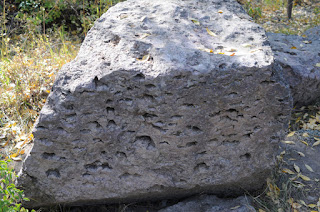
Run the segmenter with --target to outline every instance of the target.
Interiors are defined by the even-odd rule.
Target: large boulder
[[[57,76],[51,93],[34,128],[34,145],[23,166],[18,182],[30,199],[29,206],[57,204],[67,204],[112,203],[184,197],[203,192],[228,195],[261,188],[273,164],[272,158],[278,143],[287,127],[292,101],[289,89],[281,80],[274,68],[274,59],[264,31],[260,26],[252,22],[240,5],[232,0],[197,1],[193,0],[128,0],[113,7],[98,20],[88,34],[75,60],[64,66]]]
[[[283,74],[291,89],[294,103],[297,106],[309,105],[319,100],[320,96],[320,26],[307,30],[303,36],[293,35],[288,35],[277,33],[267,33],[268,38],[275,56],[276,61],[283,69]]]

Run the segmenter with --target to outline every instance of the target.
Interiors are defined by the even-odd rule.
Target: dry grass
[[[287,4],[287,0],[263,0],[259,1],[247,0],[239,0],[244,6],[249,15],[253,17],[257,23],[261,24],[267,31],[276,33],[293,34],[303,35],[306,30],[315,26],[320,25],[320,1],[316,0],[296,0],[293,8],[293,12],[292,19],[288,21],[287,14],[286,6]]]
[[[15,160],[20,160],[20,156],[24,153],[23,146],[32,141],[31,130],[36,119],[49,94],[56,74],[62,65],[72,60],[77,54],[81,41],[76,35],[69,37],[61,30],[48,36],[36,33],[33,31],[27,34],[15,35],[3,35],[6,27],[2,26],[2,37],[0,37],[0,148],[0,159],[11,157]],[[266,0],[262,1],[242,0],[242,2],[254,17],[256,22],[262,24],[268,31],[285,33],[290,34],[302,34],[307,29],[313,26],[320,24],[320,2],[312,5],[305,3],[303,7],[296,5],[293,11],[293,20],[288,21],[286,17],[285,2],[282,0]],[[302,204],[292,198],[292,194],[299,191],[285,174],[280,171],[281,163],[281,155],[280,155],[278,167],[268,181],[265,192],[255,197],[256,206],[261,212],[266,211],[275,211],[279,212],[296,211],[300,211],[297,204]]]
[[[59,34],[49,38],[44,35],[35,34],[23,35],[19,35],[12,41],[6,37],[5,45],[2,49],[2,56],[0,59],[0,115],[0,145],[5,148],[1,148],[1,158],[11,155],[14,159],[19,160],[18,156],[24,145],[31,141],[32,137],[30,132],[37,117],[41,109],[45,102],[53,83],[55,75],[62,66],[64,64],[72,60],[78,52],[80,40],[71,42],[60,32]]]

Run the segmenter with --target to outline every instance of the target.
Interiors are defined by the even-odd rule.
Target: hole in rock
[[[90,134],[91,132],[91,130],[85,129],[79,131],[81,132],[79,133],[84,134]]]
[[[89,164],[85,165],[85,169],[87,169],[89,171],[93,172],[97,171],[98,167],[94,162],[93,164]]]
[[[284,99],[278,98],[277,97],[277,101],[281,103],[285,100]]]
[[[217,138],[213,138],[208,141],[210,142],[218,142],[218,139]]]
[[[255,127],[254,127],[253,131],[254,129],[254,132],[257,132],[261,130],[262,128],[259,126]]]
[[[115,128],[117,126],[114,120],[110,120],[107,125],[107,128]]]
[[[176,126],[178,124],[176,123],[169,123],[168,126],[173,127],[171,126]]]
[[[81,147],[78,147],[74,148],[72,152],[76,153],[77,154],[81,153],[82,152],[86,151],[86,148]]]
[[[175,116],[171,116],[171,119],[174,121],[181,119],[183,117],[180,115],[173,115]]]
[[[156,86],[152,84],[146,84],[145,87],[149,89],[155,88]]]
[[[140,146],[146,148],[148,150],[154,149],[155,148],[155,144],[150,136],[140,136],[136,137],[136,138],[134,142],[135,143]]]
[[[112,65],[111,64],[110,62],[105,62],[101,65],[104,66],[108,67]]]
[[[267,85],[275,83],[273,81],[269,81],[265,80],[263,81],[262,81],[259,83]]]
[[[208,170],[209,168],[209,166],[205,163],[204,162],[202,163],[197,164],[195,168],[194,169],[195,172],[204,172]]]
[[[179,79],[177,80],[184,78],[184,76],[182,75],[177,75],[172,78],[174,79]]]
[[[180,131],[175,131],[177,132],[173,132],[172,135],[177,136],[179,136],[183,133]]]
[[[188,147],[197,145],[198,142],[194,141],[192,142],[190,142],[185,145]]]
[[[235,109],[229,109],[225,111],[230,113],[234,112],[239,112]]]
[[[134,178],[132,177],[136,178],[142,176],[138,174],[130,174],[126,172],[126,173],[123,174],[119,176],[120,179],[124,179],[125,180],[129,178]]]
[[[193,104],[186,104],[188,103],[182,105],[188,108],[195,108],[195,105]]]
[[[154,97],[153,96],[148,94],[144,94],[144,98],[147,100],[151,100],[150,101],[154,100]]]
[[[74,105],[70,104],[71,105],[63,105],[64,108],[68,110],[73,110],[74,109]]]
[[[90,173],[86,173],[81,175],[83,176],[81,177],[87,178],[92,175],[88,174]]]
[[[106,104],[109,104],[113,102],[113,100],[109,99],[107,99],[106,102]]]
[[[99,86],[98,85],[98,83],[99,81],[97,76],[95,76],[93,80],[95,87]]]
[[[197,159],[201,157],[203,157],[208,153],[205,151],[204,151],[197,153],[196,156]]]
[[[152,191],[161,191],[165,189],[165,186],[163,185],[156,184],[149,189]]]
[[[103,141],[99,138],[94,138],[93,141],[97,143],[100,143],[98,142],[103,143]]]
[[[119,41],[120,43],[121,38],[117,35],[113,35],[111,39],[106,41],[107,43],[111,43],[115,45],[118,45]]]
[[[66,121],[68,122],[75,121],[76,115],[77,117],[76,113],[74,113],[64,116],[66,117]]]
[[[96,121],[92,121],[94,122],[89,122],[88,124],[90,129],[95,128],[101,128],[102,126]]]
[[[102,169],[112,170],[113,169],[108,163],[104,163],[101,165]]]
[[[127,158],[127,155],[123,152],[118,151],[117,153],[116,151],[116,156],[119,158]]]
[[[219,65],[219,69],[225,69],[227,65],[224,63],[223,63]]]
[[[40,143],[46,146],[50,146],[54,143],[51,141],[50,141],[46,138],[41,138],[43,139],[39,139]]]
[[[152,127],[153,127],[161,132],[167,132],[168,130],[169,129],[165,129],[157,125],[153,124],[152,123]]]
[[[246,153],[246,154],[240,156],[241,159],[245,159],[249,160],[251,158],[251,154],[250,153]]]
[[[46,174],[49,179],[49,177],[60,178],[61,177],[60,173],[58,169],[50,169],[46,171]]]
[[[231,145],[238,144],[241,142],[237,140],[225,140],[221,143],[224,145]]]
[[[239,93],[233,92],[230,93],[226,96],[232,98],[233,98],[239,95],[237,94]]]
[[[48,153],[46,152],[42,154],[42,158],[46,159],[51,160],[55,158],[55,153]]]
[[[144,80],[145,78],[145,76],[141,73],[137,74],[134,76],[135,81],[136,80]]]
[[[221,116],[220,115],[220,110],[219,112],[211,113],[210,112],[209,117]]]
[[[223,116],[219,119],[222,121],[236,121],[237,123],[238,120],[230,118],[228,115],[224,115],[226,116]]]
[[[143,116],[145,119],[150,118],[154,118],[159,117],[157,115],[148,113],[144,113]]]
[[[250,137],[254,134],[251,132],[243,135],[245,136],[244,137],[248,138],[252,138]]]
[[[120,99],[119,102],[121,105],[123,103],[129,106],[131,106],[133,102],[133,99],[129,98],[124,98],[126,99]]]
[[[112,107],[108,107],[106,108],[107,112],[108,113],[114,113],[115,109]]]

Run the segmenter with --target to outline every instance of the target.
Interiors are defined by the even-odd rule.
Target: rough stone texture
[[[275,56],[276,61],[282,66],[284,77],[289,84],[292,91],[294,105],[300,106],[314,103],[320,96],[320,67],[316,67],[315,65],[320,62],[320,27],[315,27],[306,32],[304,37],[296,35],[286,35],[278,33],[267,33],[268,38]]]
[[[232,0],[197,1],[193,0],[129,0],[112,8],[98,20],[88,34],[76,59],[63,67],[58,76],[34,129],[34,145],[24,164],[18,183],[32,201],[26,204],[33,206],[56,204],[112,203],[187,197],[200,192],[216,193],[228,195],[261,188],[273,164],[272,155],[287,126],[292,101],[289,88],[281,82],[273,68],[273,57],[263,29],[251,22],[239,4]],[[236,48],[235,56],[228,56],[233,52],[227,52],[226,48]],[[214,37],[207,33],[206,26],[218,36]],[[214,49],[215,54],[200,50],[205,48]],[[226,54],[216,54],[219,49]],[[201,24],[194,23],[192,19],[198,20]]]
[[[204,195],[193,198],[190,198],[175,205],[166,208],[158,211],[161,212],[231,212],[229,211],[236,212],[256,212],[256,211],[250,204],[250,200],[245,197],[239,197],[235,199],[221,199],[215,196],[209,195]]]

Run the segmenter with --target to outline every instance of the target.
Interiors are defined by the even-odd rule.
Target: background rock
[[[63,67],[58,76],[34,129],[34,145],[23,166],[18,183],[32,201],[24,203],[34,207],[42,205],[59,204],[77,205],[95,203],[112,203],[175,198],[179,198],[203,192],[231,195],[241,194],[244,190],[260,189],[273,164],[274,151],[287,126],[292,101],[288,87],[281,81],[273,67],[273,57],[263,29],[251,22],[239,4],[232,0],[192,1],[129,0],[112,8],[98,20],[87,36],[76,59]]]
[[[296,35],[287,35],[279,33],[267,33],[268,38],[275,56],[276,61],[282,66],[285,80],[289,83],[293,95],[294,105],[300,106],[314,103],[320,96],[320,68],[315,65],[320,62],[320,27],[316,27],[307,31],[304,37]]]

